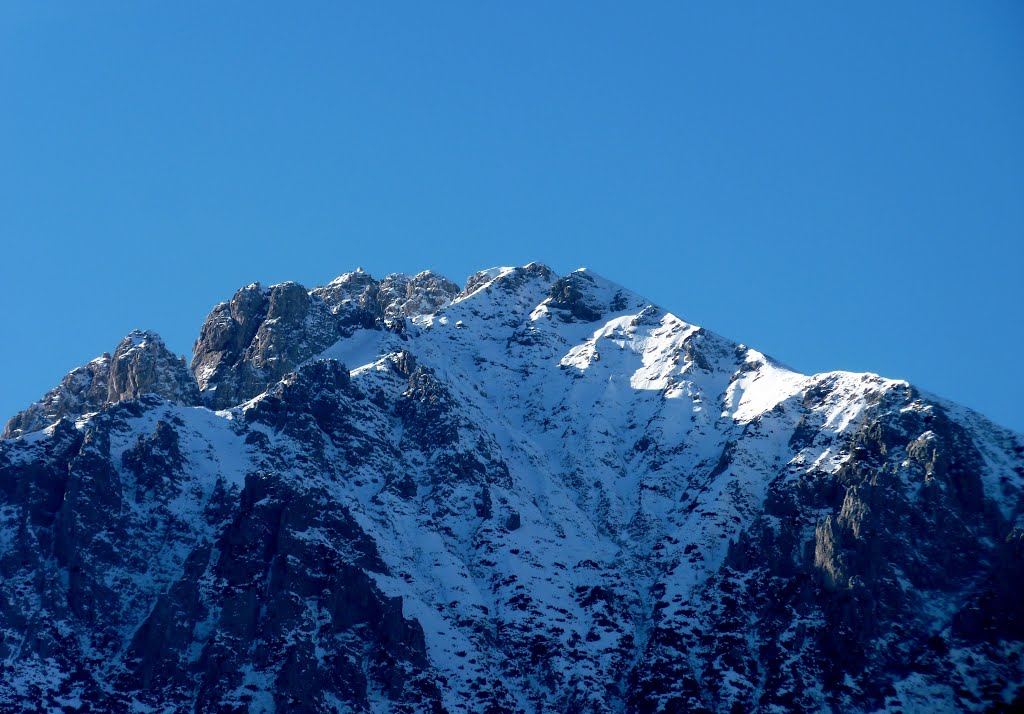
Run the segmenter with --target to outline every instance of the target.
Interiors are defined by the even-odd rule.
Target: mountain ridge
[[[1020,702],[1023,616],[1014,595],[1022,581],[1024,437],[901,381],[844,371],[803,376],[755,350],[699,328],[584,268],[560,277],[544,265],[478,271],[461,288],[431,271],[377,280],[358,270],[310,291],[293,283],[247,286],[213,308],[198,337],[189,372],[152,333],[139,332],[10,421],[0,445],[4,546],[0,568],[17,585],[3,585],[0,655],[18,675],[0,689],[0,703],[77,697],[101,709],[172,702],[173,710],[538,711],[912,710],[929,702],[952,712]],[[123,552],[146,522],[164,534],[162,545],[135,560]],[[79,664],[45,657],[47,643],[78,641]],[[106,618],[82,602],[117,603]],[[20,612],[61,612],[26,623]],[[119,515],[101,528],[103,508]]]

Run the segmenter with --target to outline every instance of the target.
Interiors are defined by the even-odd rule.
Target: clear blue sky
[[[905,378],[1024,431],[1024,4],[1019,2],[707,3],[277,3],[25,2],[0,4],[0,285],[0,420],[40,396],[73,367],[112,347],[133,327],[156,329],[176,351],[187,354],[205,314],[243,283],[293,279],[312,287],[360,265],[375,274],[435,268],[459,282],[478,268],[540,260],[565,273],[582,264],[637,290],[683,317],[766,352],[803,371],[864,370]]]

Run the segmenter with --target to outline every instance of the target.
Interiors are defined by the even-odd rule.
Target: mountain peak
[[[48,427],[64,418],[74,419],[127,399],[135,399],[147,394],[186,404],[199,404],[199,392],[194,379],[183,360],[169,351],[161,337],[156,332],[134,329],[119,342],[112,355],[105,353],[66,375],[59,385],[9,421],[3,433],[4,438],[22,435]]]
[[[295,283],[247,286],[213,309],[199,331],[191,373],[154,332],[133,331],[110,353],[81,366],[7,427],[0,445],[0,656],[9,675],[0,679],[0,709],[17,711],[73,701],[100,710],[242,711],[246,710],[578,712],[983,710],[1020,706],[1024,639],[1024,438],[900,381],[844,372],[802,375],[747,347],[697,327],[586,268],[559,275],[541,263],[475,272],[462,288],[432,271],[374,277],[356,270],[311,291]]]

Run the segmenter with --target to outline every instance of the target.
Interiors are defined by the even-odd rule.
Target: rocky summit
[[[132,332],[112,351],[81,367],[7,424],[0,449],[0,712],[94,712],[897,712],[1008,711],[1024,707],[1024,437],[903,381],[841,371],[805,376],[746,346],[718,336],[585,269],[561,277],[541,264],[477,272],[462,288],[434,272],[377,279],[360,270],[311,291],[296,283],[245,286],[214,309],[199,330],[190,367],[151,332]]]

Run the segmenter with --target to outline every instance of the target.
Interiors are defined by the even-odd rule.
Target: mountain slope
[[[543,265],[478,272],[461,289],[434,273],[376,279],[358,270],[310,292],[295,284],[245,287],[211,312],[195,346],[191,376],[152,333],[131,334],[114,353],[71,373],[60,386],[10,422],[0,446],[0,658],[11,675],[0,683],[0,703],[54,711],[81,703],[101,711],[513,711],[536,712],[983,710],[1021,700],[1024,621],[1019,595],[1024,579],[1024,438],[900,381],[842,372],[806,376],[683,320],[587,270],[559,277]]]

